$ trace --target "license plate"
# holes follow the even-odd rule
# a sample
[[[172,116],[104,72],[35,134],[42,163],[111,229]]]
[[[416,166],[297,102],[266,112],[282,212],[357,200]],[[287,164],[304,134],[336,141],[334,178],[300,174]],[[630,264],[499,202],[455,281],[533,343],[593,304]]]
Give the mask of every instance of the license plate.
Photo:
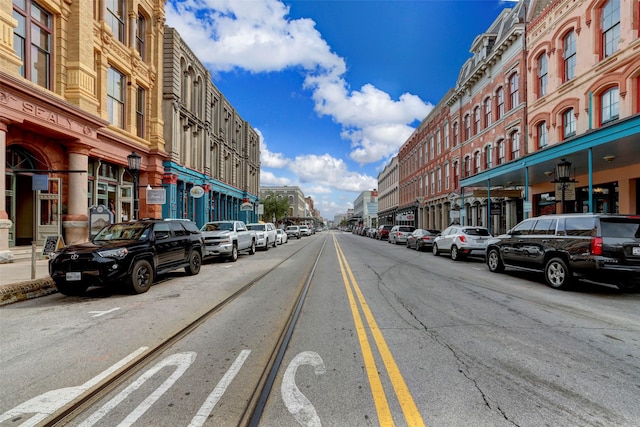
[[[635,256],[640,256],[640,247],[633,247],[632,250],[632,254]]]
[[[77,281],[81,280],[81,272],[67,272],[66,275],[66,280],[69,281]]]

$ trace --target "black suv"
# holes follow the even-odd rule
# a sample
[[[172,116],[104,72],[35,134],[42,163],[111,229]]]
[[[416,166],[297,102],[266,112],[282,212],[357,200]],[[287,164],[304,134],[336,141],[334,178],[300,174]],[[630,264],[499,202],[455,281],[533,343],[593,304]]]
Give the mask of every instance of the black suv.
[[[575,282],[574,278],[581,278],[603,283],[613,284],[623,290],[636,289],[640,283],[640,216],[609,214],[561,214],[543,216],[526,219],[505,234],[492,239],[488,243],[486,260],[489,270],[493,272],[501,272],[507,267],[543,272],[547,283],[550,287],[558,289],[567,289]]]
[[[195,224],[189,221],[169,221],[147,219],[131,222],[112,224],[105,227],[89,242],[67,246],[53,253],[49,262],[49,272],[59,291],[66,295],[82,295],[90,285],[104,285],[125,282],[133,293],[143,293],[148,290],[156,276],[183,267],[188,275],[196,275],[200,271],[204,246],[201,232]]]

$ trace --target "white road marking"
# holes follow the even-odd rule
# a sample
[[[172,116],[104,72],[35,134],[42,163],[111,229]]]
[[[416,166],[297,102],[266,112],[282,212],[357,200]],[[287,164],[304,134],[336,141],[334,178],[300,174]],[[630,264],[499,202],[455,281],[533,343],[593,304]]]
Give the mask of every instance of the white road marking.
[[[325,373],[325,366],[321,357],[316,352],[306,351],[298,354],[290,363],[285,372],[282,383],[281,394],[284,403],[289,411],[301,425],[311,427],[320,427],[321,423],[316,411],[311,403],[299,389],[295,383],[295,377],[298,367],[302,365],[311,365],[315,367],[314,371],[316,375],[321,375]]]
[[[162,369],[169,366],[176,366],[175,371],[154,391],[119,424],[119,426],[131,426],[179,379],[195,360],[196,356],[196,352],[185,352],[176,354],[169,356],[144,373],[140,377],[83,422],[79,427],[85,427],[92,426],[99,421],[109,412],[113,409],[158,372]]]
[[[80,386],[70,387],[49,391],[29,400],[6,412],[0,416],[0,423],[13,418],[29,414],[35,414],[30,418],[20,425],[26,427],[36,425],[61,408],[66,405],[103,380],[127,364],[148,349],[148,347],[141,347],[100,374]]]
[[[120,309],[119,307],[104,311],[90,311],[89,314],[95,314],[91,317],[99,317],[112,312],[116,311]]]
[[[193,418],[188,427],[199,427],[204,425],[215,406],[222,396],[241,368],[243,364],[248,357],[251,351],[249,350],[242,350],[240,354],[226,373],[211,393]]]

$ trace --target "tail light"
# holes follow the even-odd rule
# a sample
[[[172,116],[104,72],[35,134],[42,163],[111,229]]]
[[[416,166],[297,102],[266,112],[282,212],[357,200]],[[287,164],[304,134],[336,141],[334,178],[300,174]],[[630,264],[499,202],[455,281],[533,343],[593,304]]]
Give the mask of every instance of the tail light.
[[[466,243],[466,237],[464,235],[460,235],[459,238],[460,242],[465,243]]]
[[[592,255],[602,255],[603,253],[603,241],[602,237],[592,237],[590,243],[590,251]]]

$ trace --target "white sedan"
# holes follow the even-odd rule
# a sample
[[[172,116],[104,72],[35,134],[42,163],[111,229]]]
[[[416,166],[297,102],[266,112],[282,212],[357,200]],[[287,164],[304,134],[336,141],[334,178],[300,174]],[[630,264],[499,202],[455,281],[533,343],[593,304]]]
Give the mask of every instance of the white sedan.
[[[278,245],[280,245],[288,242],[288,236],[284,229],[277,229],[276,232],[276,241]]]

